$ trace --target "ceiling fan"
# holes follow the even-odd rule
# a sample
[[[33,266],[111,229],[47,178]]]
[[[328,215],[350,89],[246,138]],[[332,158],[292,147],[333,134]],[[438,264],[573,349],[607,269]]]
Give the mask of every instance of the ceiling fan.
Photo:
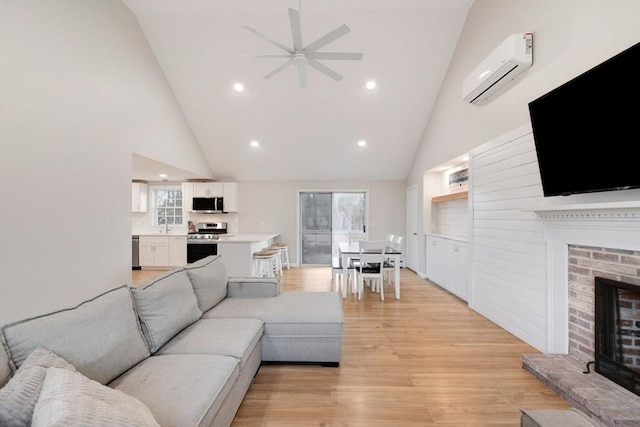
[[[243,57],[270,58],[288,58],[288,60],[263,77],[268,79],[294,63],[297,67],[300,86],[304,88],[307,84],[307,64],[336,81],[340,81],[344,77],[317,60],[359,60],[363,59],[363,54],[354,52],[318,52],[318,50],[350,32],[349,27],[344,24],[306,46],[303,45],[299,10],[288,8],[293,42],[293,48],[289,47],[265,35],[259,31],[247,25],[241,26],[283,50],[287,52],[286,54],[243,55]]]

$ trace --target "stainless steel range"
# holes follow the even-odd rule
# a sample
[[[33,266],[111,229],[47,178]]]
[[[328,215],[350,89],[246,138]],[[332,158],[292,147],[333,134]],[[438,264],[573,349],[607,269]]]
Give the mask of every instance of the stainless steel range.
[[[196,231],[188,234],[187,239],[187,262],[192,263],[208,256],[213,255],[217,255],[217,242],[220,236],[227,233],[227,222],[219,222],[217,223],[198,223]]]

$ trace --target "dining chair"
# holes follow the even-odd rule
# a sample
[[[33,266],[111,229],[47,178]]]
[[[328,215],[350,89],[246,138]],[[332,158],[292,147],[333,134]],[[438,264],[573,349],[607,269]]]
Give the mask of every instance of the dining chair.
[[[384,265],[387,242],[383,241],[361,241],[359,244],[359,263],[356,269],[358,300],[360,300],[362,296],[364,285],[364,279],[372,280],[371,285],[372,292],[379,292],[381,300],[384,300]]]
[[[390,258],[385,259],[384,267],[385,279],[390,287],[391,284],[391,275],[393,274],[395,267],[395,261]],[[400,251],[402,246],[403,236],[401,236],[390,234],[392,235],[387,235],[389,243],[388,242],[388,247],[396,250]]]

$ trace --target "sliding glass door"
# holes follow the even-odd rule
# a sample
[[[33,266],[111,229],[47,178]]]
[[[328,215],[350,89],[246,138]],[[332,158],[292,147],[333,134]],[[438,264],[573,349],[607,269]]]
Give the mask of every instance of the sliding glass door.
[[[338,257],[338,242],[348,241],[348,233],[366,231],[366,192],[338,192],[325,191],[321,192],[299,192],[300,222],[300,254],[301,264],[312,265],[331,265],[333,257]]]

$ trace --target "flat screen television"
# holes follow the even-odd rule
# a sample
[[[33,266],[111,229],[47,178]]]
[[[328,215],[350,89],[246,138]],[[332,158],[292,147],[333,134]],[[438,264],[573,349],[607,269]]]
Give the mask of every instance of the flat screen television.
[[[640,188],[640,42],[529,103],[529,109],[544,197]]]

